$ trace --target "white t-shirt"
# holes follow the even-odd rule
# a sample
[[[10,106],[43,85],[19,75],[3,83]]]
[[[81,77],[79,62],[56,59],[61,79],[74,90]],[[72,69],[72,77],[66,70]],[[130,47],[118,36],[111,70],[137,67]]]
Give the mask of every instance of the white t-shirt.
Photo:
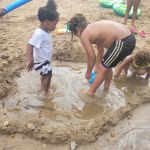
[[[34,63],[46,62],[44,61],[48,60],[50,61],[52,57],[52,53],[53,47],[52,42],[51,35],[45,31],[39,28],[37,28],[29,41],[29,44],[33,45],[33,51]]]

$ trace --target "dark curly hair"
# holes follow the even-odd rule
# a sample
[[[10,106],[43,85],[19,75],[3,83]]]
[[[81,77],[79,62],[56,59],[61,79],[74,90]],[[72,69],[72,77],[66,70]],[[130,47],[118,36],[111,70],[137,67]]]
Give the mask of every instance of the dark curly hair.
[[[134,55],[133,59],[134,65],[140,68],[150,68],[150,50],[145,49],[147,50],[138,50]]]
[[[38,13],[38,18],[40,22],[41,20],[41,22],[46,20],[53,21],[57,20],[59,17],[59,13],[57,11],[57,7],[55,2],[53,1],[55,0],[48,0],[48,2],[46,6],[42,7],[39,8]]]

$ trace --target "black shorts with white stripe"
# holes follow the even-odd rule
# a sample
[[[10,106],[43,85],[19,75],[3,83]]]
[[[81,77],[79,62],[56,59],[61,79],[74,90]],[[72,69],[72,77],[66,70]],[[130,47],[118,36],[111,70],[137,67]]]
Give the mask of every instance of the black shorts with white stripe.
[[[131,54],[135,47],[136,41],[136,40],[133,34],[129,35],[128,37],[124,38],[121,40],[114,42],[111,46],[107,51],[104,56],[103,59],[102,63],[104,67],[109,68],[115,67],[116,65],[126,57]]]

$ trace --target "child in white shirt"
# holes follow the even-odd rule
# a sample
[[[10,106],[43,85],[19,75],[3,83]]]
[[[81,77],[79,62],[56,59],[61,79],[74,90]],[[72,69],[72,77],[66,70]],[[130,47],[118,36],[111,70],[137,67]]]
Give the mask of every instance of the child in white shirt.
[[[32,37],[29,41],[27,48],[27,54],[28,60],[27,65],[26,67],[28,71],[30,71],[34,68],[36,71],[40,72],[41,78],[41,86],[43,91],[47,93],[49,89],[52,75],[52,69],[50,65],[50,63],[52,56],[52,51],[53,49],[51,36],[48,33],[54,31],[59,19],[59,14],[56,10],[56,5],[54,1],[53,0],[49,0],[47,6],[43,7],[40,7],[38,13],[38,18],[40,22],[40,27],[36,29]]]

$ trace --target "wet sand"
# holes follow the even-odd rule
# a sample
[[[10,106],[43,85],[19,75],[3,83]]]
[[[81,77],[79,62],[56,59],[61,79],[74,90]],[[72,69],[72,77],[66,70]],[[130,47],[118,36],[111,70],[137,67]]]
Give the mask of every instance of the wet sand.
[[[72,64],[70,63],[54,62],[54,76],[52,84],[52,93],[50,97],[46,98],[40,95],[39,81],[36,73],[28,73],[24,70],[26,58],[26,44],[29,38],[39,24],[36,18],[36,13],[39,7],[40,6],[45,4],[46,0],[33,0],[32,2],[27,4],[4,17],[0,21],[0,48],[1,52],[0,57],[0,112],[0,130],[1,134],[7,134],[10,136],[2,136],[2,143],[0,143],[4,148],[10,148],[5,145],[4,146],[6,137],[13,142],[12,149],[17,149],[16,142],[20,136],[24,138],[26,134],[27,141],[23,140],[21,142],[22,144],[30,141],[29,136],[33,139],[41,140],[43,143],[33,140],[34,143],[38,143],[39,149],[46,148],[48,149],[48,144],[42,144],[46,142],[55,143],[70,143],[70,141],[75,141],[79,144],[82,143],[86,143],[86,145],[79,146],[79,149],[97,149],[103,139],[106,143],[106,148],[102,145],[103,149],[119,149],[116,144],[119,139],[115,139],[114,146],[113,148],[110,142],[116,137],[122,128],[118,128],[119,131],[113,132],[113,126],[118,124],[123,118],[130,117],[133,110],[142,104],[150,101],[150,82],[145,82],[142,78],[138,79],[133,77],[123,78],[118,82],[113,81],[109,92],[104,92],[102,87],[98,90],[97,95],[94,100],[81,94],[79,90],[81,88],[86,88],[89,86],[84,79],[84,73],[86,58],[85,53],[78,39],[74,39],[72,44],[70,34],[58,35],[54,35],[54,49],[55,47],[53,58],[57,60],[79,62],[83,62]],[[110,9],[104,9],[100,7],[97,1],[89,0],[78,0],[74,1],[68,0],[57,0],[58,10],[60,13],[60,20],[58,27],[63,28],[68,19],[77,12],[83,13],[87,18],[91,22],[102,19],[110,19],[122,22],[123,18],[115,16]],[[141,48],[149,47],[150,43],[150,27],[149,23],[150,9],[148,0],[143,0],[141,8],[143,11],[141,17],[137,21],[139,32],[143,27],[146,33],[146,38],[142,38],[138,35],[136,36],[137,40],[137,45],[136,49]],[[1,1],[2,5],[11,2],[11,0]],[[52,146],[51,149],[59,149],[59,146]],[[110,140],[107,140],[107,135],[111,135]],[[89,145],[87,144],[97,140],[97,142]],[[64,146],[64,150],[68,148],[69,144]],[[124,123],[128,123],[127,119]],[[18,150],[21,146],[21,145],[18,146]],[[126,149],[133,149],[130,147]],[[145,116],[144,114],[141,118]],[[148,124],[147,122],[143,124]],[[29,149],[31,149],[29,144]]]
[[[87,143],[96,141],[98,137],[108,131],[114,126],[121,120],[126,117],[130,116],[131,112],[138,106],[143,103],[150,101],[150,87],[149,82],[147,82],[142,78],[137,78],[130,76],[119,81],[114,81],[108,91],[104,91],[103,88],[99,88],[95,97],[90,97],[86,95],[80,94],[81,87],[87,89],[90,85],[84,80],[85,64],[78,63],[71,63],[61,62],[55,61],[57,62],[53,62],[54,78],[53,76],[51,87],[51,94],[46,96],[42,95],[40,91],[40,83],[38,79],[38,74],[34,72],[27,73],[26,71],[22,72],[20,77],[16,78],[15,82],[16,82],[18,91],[14,93],[10,93],[10,95],[5,98],[1,100],[1,106],[0,113],[4,115],[0,116],[1,124],[0,132],[4,134],[19,134],[21,133],[27,135],[32,138],[47,142],[54,143],[67,143],[70,141],[74,141],[78,143]]]
[[[149,125],[150,121],[150,117],[146,114],[150,114],[150,106],[149,104],[146,104],[139,106],[136,110],[131,113],[130,117],[127,118],[120,122],[117,126],[113,127],[110,131],[104,134],[100,137],[98,139],[96,142],[88,144],[80,144],[75,147],[79,150],[97,150],[101,149],[106,150],[110,149],[113,150],[120,149],[118,150],[125,149],[131,150],[134,149],[143,149],[147,150],[150,149],[149,141],[150,139],[150,127]],[[24,135],[12,134],[10,135],[1,135],[0,138],[0,147],[4,149],[9,149],[18,150],[22,149],[27,150],[50,150],[48,149],[55,150],[70,150],[71,144],[69,143],[64,145],[58,144],[57,145],[43,142],[35,140]]]

